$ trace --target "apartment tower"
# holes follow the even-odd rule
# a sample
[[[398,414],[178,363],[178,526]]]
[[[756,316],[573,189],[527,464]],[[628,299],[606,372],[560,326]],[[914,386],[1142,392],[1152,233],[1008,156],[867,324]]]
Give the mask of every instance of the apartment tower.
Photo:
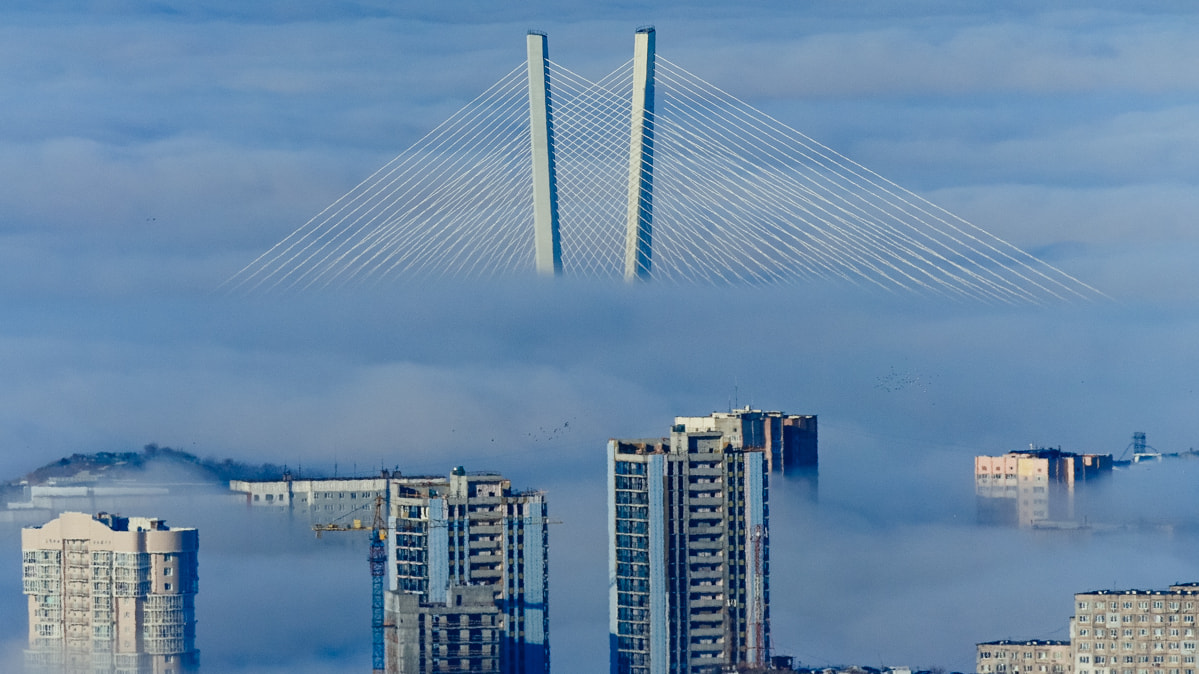
[[[616,674],[715,674],[742,665],[765,665],[770,649],[769,616],[768,475],[765,450],[746,446],[721,430],[689,430],[685,421],[675,424],[668,439],[611,440],[608,445],[610,637],[610,671]]]
[[[1015,525],[1022,527],[1033,527],[1072,521],[1076,518],[1074,494],[1077,485],[1109,475],[1113,466],[1112,455],[1078,454],[1051,448],[1041,448],[1012,452],[999,456],[975,456],[975,481],[979,523],[986,524]]]
[[[509,480],[493,473],[468,473],[459,466],[447,478],[394,478],[390,484],[388,530],[395,532],[388,542],[386,624],[392,627],[386,635],[387,672],[407,674],[448,671],[512,673],[549,672],[547,505],[542,491],[513,491]]]
[[[43,526],[22,529],[23,575],[24,594],[28,595],[29,643],[26,658],[27,670],[72,674],[176,674],[192,671],[198,666],[199,652],[195,646],[195,597],[198,587],[197,561],[198,533],[194,528],[169,528],[161,519],[67,512]]]
[[[1075,595],[1075,613],[1069,625],[1075,674],[1196,674],[1196,658],[1199,653],[1199,583],[1175,584],[1167,590],[1116,590],[1079,593]]]
[[[816,415],[794,415],[776,411],[755,410],[747,406],[727,412],[717,412],[701,417],[680,416],[675,418],[675,425],[682,424],[687,432],[706,431],[720,431],[734,446],[748,448],[760,448],[765,450],[768,471],[790,477],[808,477],[814,482],[818,467],[818,442],[817,419]]]

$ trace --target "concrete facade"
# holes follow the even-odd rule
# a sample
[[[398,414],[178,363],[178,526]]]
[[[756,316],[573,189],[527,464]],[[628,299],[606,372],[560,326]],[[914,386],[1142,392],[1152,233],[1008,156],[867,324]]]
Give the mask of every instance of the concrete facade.
[[[669,438],[642,440],[611,440],[608,445],[610,636],[610,671],[615,674],[716,673],[744,664],[763,665],[770,647],[769,616],[768,475],[764,450],[744,447],[719,431],[686,431],[686,422],[676,424]]]
[[[561,247],[557,200],[551,85],[548,54],[548,38],[544,33],[532,31],[527,35],[527,55],[529,88],[535,253],[536,268],[539,274],[556,276],[562,274]]]
[[[630,140],[624,276],[626,281],[644,281],[650,278],[652,263],[652,235],[655,120],[654,122],[656,38],[654,27],[644,27],[635,32],[633,67],[633,84],[630,114]]]
[[[195,645],[195,596],[198,590],[198,532],[194,529],[169,528],[159,519],[67,512],[43,526],[22,529],[23,592],[28,595],[29,639],[26,660],[28,670],[73,674],[178,674],[196,669],[200,654]]]
[[[230,482],[230,490],[244,495],[246,506],[303,514],[316,523],[327,523],[346,515],[361,511],[369,519],[376,496],[387,496],[389,482],[393,479],[389,474],[377,477],[360,478],[287,479],[274,481],[251,481],[235,480]]]
[[[1195,674],[1198,640],[1196,622],[1199,618],[1199,583],[1173,585],[1166,591],[1127,590],[1086,592],[1075,595],[1075,613],[1070,624],[1075,674]]]
[[[1050,640],[1034,640],[1020,641],[1003,640],[977,644],[977,663],[975,671],[979,674],[1072,674],[1074,661],[1070,641]]]
[[[469,642],[466,649],[441,648],[448,643],[435,630],[411,629],[412,621],[441,615],[448,616],[461,609],[456,602],[469,602],[471,613],[483,621],[488,596],[495,616],[495,634],[486,631],[467,634],[489,642],[494,637],[498,655],[496,662],[501,672],[549,672],[548,574],[548,532],[547,505],[542,491],[513,492],[510,481],[496,474],[470,473],[457,467],[448,478],[434,478],[393,480],[390,486],[388,527],[394,534],[388,541],[387,583],[389,595],[404,594],[414,598],[389,596],[387,603],[396,632],[388,640],[388,671],[403,673],[448,671],[469,661],[485,667],[484,642]],[[411,652],[428,654],[414,659]]]
[[[762,448],[766,453],[767,466],[770,472],[792,477],[807,477],[815,481],[818,470],[818,440],[817,419],[816,415],[792,415],[781,412],[756,410],[747,407],[727,412],[717,412],[701,417],[677,416],[674,424],[681,425],[686,432],[716,431],[721,432],[735,448]]]
[[[389,592],[386,597],[386,624],[395,626],[387,634],[387,673],[392,674],[407,672],[475,672],[501,674],[500,654],[502,642],[501,632],[503,617],[490,586],[459,586],[449,587],[446,602],[426,602],[417,594]]]
[[[1112,455],[1078,454],[1045,448],[1008,453],[1001,456],[975,456],[975,483],[979,523],[1032,527],[1057,522],[1067,522],[1075,520],[1074,496],[1076,485],[1111,474],[1113,465]]]

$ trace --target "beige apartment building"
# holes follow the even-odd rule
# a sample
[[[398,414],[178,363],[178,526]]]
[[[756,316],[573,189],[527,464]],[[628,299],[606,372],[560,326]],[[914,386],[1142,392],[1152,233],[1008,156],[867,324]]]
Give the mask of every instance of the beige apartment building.
[[[26,660],[27,670],[72,674],[176,674],[192,671],[198,666],[199,652],[195,646],[195,598],[198,588],[198,533],[192,528],[170,528],[160,519],[68,512],[42,526],[22,529],[23,591],[28,596],[29,638]]]
[[[1197,645],[1196,622],[1199,615],[1199,583],[1172,585],[1169,590],[1155,591],[1136,590],[1087,592],[1075,595],[1075,613],[1070,625],[1075,674],[1195,674]]]
[[[981,674],[1073,674],[1073,655],[1071,649],[1071,642],[1056,640],[1032,640],[1022,641],[1003,640],[977,644],[977,660],[976,673]]]
[[[1055,449],[1042,448],[1008,453],[1001,456],[976,456],[975,461],[975,482],[979,521],[983,523],[1033,527],[1054,522],[1070,522],[1075,519],[1074,494],[1077,485],[1110,474],[1112,469],[1112,455],[1076,454]]]

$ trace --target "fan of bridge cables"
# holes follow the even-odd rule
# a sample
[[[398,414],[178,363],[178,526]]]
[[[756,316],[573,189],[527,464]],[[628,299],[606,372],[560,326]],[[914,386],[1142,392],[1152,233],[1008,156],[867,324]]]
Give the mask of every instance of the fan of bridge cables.
[[[829,280],[892,291],[926,293],[1001,303],[1036,303],[1105,297],[1098,290],[863,167],[659,56],[656,63],[652,161],[651,278],[656,282],[687,284],[754,284]],[[526,66],[522,64],[382,168],[230,278],[225,287],[249,292],[379,284],[404,279],[504,277],[535,274],[531,142]],[[563,274],[570,276],[619,279],[623,273],[628,194],[632,61],[594,81],[551,61],[549,69]]]

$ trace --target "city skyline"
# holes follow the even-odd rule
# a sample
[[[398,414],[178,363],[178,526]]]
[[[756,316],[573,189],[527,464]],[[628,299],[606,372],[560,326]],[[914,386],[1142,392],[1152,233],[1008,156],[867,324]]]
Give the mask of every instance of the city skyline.
[[[1194,291],[1197,78],[1187,65],[1199,42],[1199,15],[1175,4],[978,8],[931,2],[919,6],[767,3],[747,8],[712,2],[635,9],[612,3],[447,6],[213,3],[200,7],[112,5],[92,13],[22,2],[0,10],[5,49],[0,85],[10,103],[0,114],[0,311],[0,469],[11,476],[73,452],[167,444],[198,453],[296,465],[399,466],[412,473],[441,474],[458,463],[500,471],[522,486],[544,487],[567,526],[554,530],[555,667],[605,661],[604,595],[589,590],[604,524],[587,506],[603,500],[602,447],[607,438],[659,435],[663,419],[749,405],[821,416],[820,510],[772,489],[772,520],[789,511],[797,525],[772,539],[773,559],[793,559],[794,576],[771,587],[776,647],[807,662],[878,661],[970,668],[974,643],[1058,630],[1071,606],[1040,607],[1052,587],[1162,587],[1186,581],[1194,543],[1127,536],[1056,544],[974,529],[970,461],[1032,444],[1119,454],[1133,431],[1146,431],[1165,452],[1195,446]],[[594,77],[627,59],[632,29],[654,23],[662,55],[878,172],[1116,297],[1116,302],[1023,309],[933,302],[807,286],[696,289],[578,283],[427,284],[264,299],[214,295],[220,281],[405,148],[519,60],[528,28],[550,33],[554,58]],[[318,638],[302,629],[300,604],[278,617],[259,590],[238,585],[238,548],[270,552],[222,531],[229,544],[206,558],[226,585],[252,597],[263,639],[230,632],[217,593],[199,599],[205,621],[205,663],[237,663],[230,652],[294,653],[292,665],[320,671],[341,654],[342,632]],[[1190,508],[1186,464],[1174,475],[1151,466],[1104,487],[1103,496],[1135,513]],[[948,626],[934,619],[970,596],[982,577],[1004,587],[1025,587]],[[330,551],[300,555],[296,572],[324,571]],[[866,615],[848,608],[872,593],[888,597]],[[1149,484],[1161,505],[1135,498]]]

